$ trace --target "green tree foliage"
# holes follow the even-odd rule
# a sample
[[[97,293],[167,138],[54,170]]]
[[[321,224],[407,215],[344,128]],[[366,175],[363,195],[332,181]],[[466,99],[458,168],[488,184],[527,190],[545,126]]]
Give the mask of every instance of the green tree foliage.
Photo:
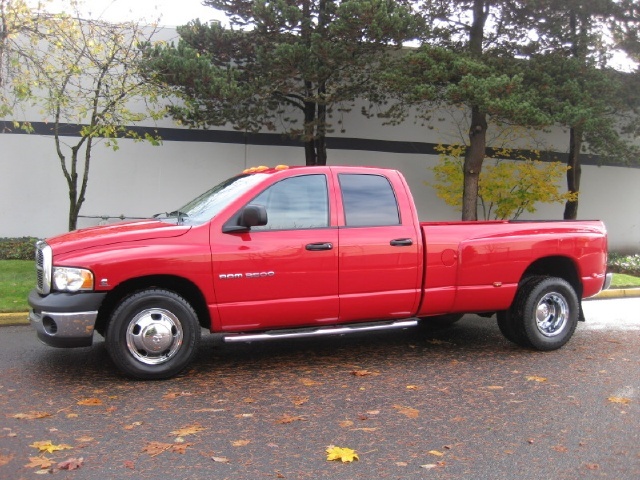
[[[51,126],[56,153],[68,187],[69,199],[68,229],[76,229],[78,216],[86,195],[93,148],[99,141],[114,149],[118,149],[118,138],[126,137],[158,144],[160,139],[154,135],[142,134],[128,126],[148,119],[161,118],[165,113],[164,108],[157,106],[159,91],[138,74],[138,63],[142,53],[140,44],[149,42],[154,32],[131,22],[116,24],[80,19],[77,14],[50,14],[40,19],[42,31],[46,32],[41,41],[33,42],[29,63],[15,64],[13,87],[21,100],[39,107]],[[133,101],[146,99],[145,109]],[[69,7],[74,8],[76,4],[72,2]],[[25,42],[32,40],[27,35]]]
[[[205,25],[195,21],[178,29],[181,39],[178,45],[166,45],[149,51],[148,75],[151,79],[173,87],[184,103],[172,108],[171,113],[178,121],[191,126],[204,126],[231,123],[235,128],[249,131],[282,129],[291,136],[304,142],[306,165],[327,164],[326,137],[339,121],[340,112],[350,108],[353,101],[367,89],[375,77],[376,67],[390,51],[389,45],[398,45],[417,34],[418,21],[408,1],[376,0],[274,0],[205,0],[205,4],[226,12],[230,22],[230,29],[214,23]]]
[[[506,1],[473,0],[465,1],[425,0],[420,3],[425,20],[434,25],[433,35],[424,37],[419,48],[403,57],[382,77],[385,87],[396,93],[395,101],[384,115],[397,122],[418,111],[419,117],[429,120],[434,110],[445,105],[467,108],[469,121],[467,147],[464,153],[462,211],[462,220],[477,220],[477,204],[479,181],[487,148],[487,133],[490,123],[506,122],[537,127],[552,124],[552,117],[540,108],[538,102],[539,92],[524,82],[526,66],[520,61],[514,59],[516,39],[511,35],[518,31],[503,23],[514,2]]]
[[[639,106],[637,93],[629,95],[634,89],[629,86],[638,83],[637,74],[622,75],[608,67],[610,52],[616,45],[607,37],[607,33],[618,39],[619,45],[630,51],[637,45],[637,32],[640,18],[636,1],[598,0],[587,2],[576,0],[558,2],[551,0],[537,0],[533,2],[521,2],[520,8],[514,15],[514,21],[524,30],[535,33],[535,39],[521,43],[521,48],[531,59],[527,82],[544,91],[543,103],[545,109],[558,123],[569,127],[569,150],[566,163],[570,168],[567,172],[567,185],[570,192],[579,193],[581,174],[580,156],[585,150],[620,163],[636,161],[640,153],[623,132],[632,130],[631,124],[624,125],[625,113],[630,113]],[[566,202],[564,219],[577,218],[578,197]]]
[[[570,192],[560,193],[559,182],[569,167],[560,162],[542,162],[536,159],[522,158],[515,160],[506,159],[514,156],[511,149],[501,149],[493,152],[490,158],[495,160],[485,165],[479,179],[479,185],[477,201],[485,220],[494,219],[518,219],[525,211],[531,213],[535,212],[537,203],[562,203],[578,195]],[[452,145],[448,146],[439,146],[440,162],[432,168],[436,180],[433,185],[438,196],[451,206],[462,209],[464,178],[464,159],[466,147],[462,145]]]

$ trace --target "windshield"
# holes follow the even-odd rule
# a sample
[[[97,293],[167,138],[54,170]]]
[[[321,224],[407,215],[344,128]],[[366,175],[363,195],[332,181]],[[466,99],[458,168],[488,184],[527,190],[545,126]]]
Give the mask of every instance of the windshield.
[[[266,176],[263,174],[249,174],[233,177],[219,184],[173,212],[156,215],[156,217],[167,218],[176,218],[179,223],[191,225],[199,225],[208,221],[214,217],[230,203],[245,192],[261,181]]]

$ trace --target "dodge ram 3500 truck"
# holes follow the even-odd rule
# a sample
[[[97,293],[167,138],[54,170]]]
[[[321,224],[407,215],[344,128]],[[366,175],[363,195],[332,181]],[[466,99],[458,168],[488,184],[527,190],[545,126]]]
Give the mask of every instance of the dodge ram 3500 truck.
[[[228,342],[312,336],[406,327],[422,322],[451,322],[465,313],[497,314],[498,326],[507,339],[526,348],[551,351],[568,342],[582,316],[581,301],[607,287],[606,262],[607,242],[605,226],[599,221],[524,222],[498,221],[421,223],[407,183],[399,171],[368,167],[295,167],[255,168],[226,180],[179,209],[153,218],[74,231],[39,243],[36,248],[37,288],[29,294],[30,322],[43,342],[56,347],[91,346],[95,331],[104,336],[107,349],[115,364],[128,376],[144,379],[169,378],[184,369],[196,354],[203,326]]]

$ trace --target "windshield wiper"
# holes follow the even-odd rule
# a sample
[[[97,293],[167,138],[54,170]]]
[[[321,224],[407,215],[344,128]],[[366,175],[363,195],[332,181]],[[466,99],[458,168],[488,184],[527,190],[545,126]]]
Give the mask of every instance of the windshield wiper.
[[[178,223],[182,223],[183,219],[187,218],[188,214],[179,210],[174,210],[176,211],[168,212],[164,212],[153,215],[153,218],[160,218],[158,217],[171,218],[176,217],[178,221]]]

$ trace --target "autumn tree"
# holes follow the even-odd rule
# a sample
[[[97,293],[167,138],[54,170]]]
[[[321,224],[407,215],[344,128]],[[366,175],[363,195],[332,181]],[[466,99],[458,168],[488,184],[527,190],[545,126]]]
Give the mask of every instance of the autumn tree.
[[[560,193],[559,182],[569,167],[560,162],[543,162],[538,159],[539,155],[523,155],[510,148],[491,149],[487,159],[493,160],[485,165],[479,179],[478,202],[485,220],[496,219],[500,220],[517,219],[525,212],[532,213],[536,211],[539,203],[562,203],[573,198],[575,194],[568,192]],[[461,210],[464,181],[464,162],[466,149],[464,145],[442,145],[438,147],[440,159],[437,165],[433,167],[435,181],[432,185],[435,189],[437,195],[449,205]]]
[[[68,230],[76,229],[78,216],[86,197],[93,149],[101,141],[116,151],[119,138],[126,137],[158,144],[159,138],[149,134],[140,134],[129,125],[151,118],[159,118],[164,115],[164,109],[158,106],[158,90],[148,84],[138,73],[138,63],[142,54],[139,44],[151,41],[154,31],[131,22],[116,24],[90,20],[81,20],[77,15],[51,14],[45,18],[47,35],[39,44],[34,59],[35,68],[25,68],[18,72],[13,87],[22,92],[21,99],[40,108],[50,127],[57,157],[68,187],[69,201]]]
[[[24,84],[20,80],[21,72],[34,69],[34,52],[36,43],[43,38],[45,32],[42,28],[43,3],[39,3],[37,8],[30,8],[25,0],[0,0],[0,116],[8,116],[12,114],[16,104],[27,92],[22,90]]]
[[[340,110],[349,108],[373,80],[375,68],[390,51],[390,45],[399,45],[415,36],[419,25],[409,1],[375,0],[278,0],[269,2],[258,0],[205,0],[204,4],[214,7],[226,13],[231,24],[228,28],[215,23],[205,24],[195,21],[178,29],[181,39],[178,45],[155,49],[149,52],[149,77],[172,87],[184,103],[172,108],[172,115],[182,123],[192,126],[220,125],[229,123],[244,131],[256,131],[262,128],[281,130],[304,143],[306,165],[327,164],[326,138],[339,121]]]

